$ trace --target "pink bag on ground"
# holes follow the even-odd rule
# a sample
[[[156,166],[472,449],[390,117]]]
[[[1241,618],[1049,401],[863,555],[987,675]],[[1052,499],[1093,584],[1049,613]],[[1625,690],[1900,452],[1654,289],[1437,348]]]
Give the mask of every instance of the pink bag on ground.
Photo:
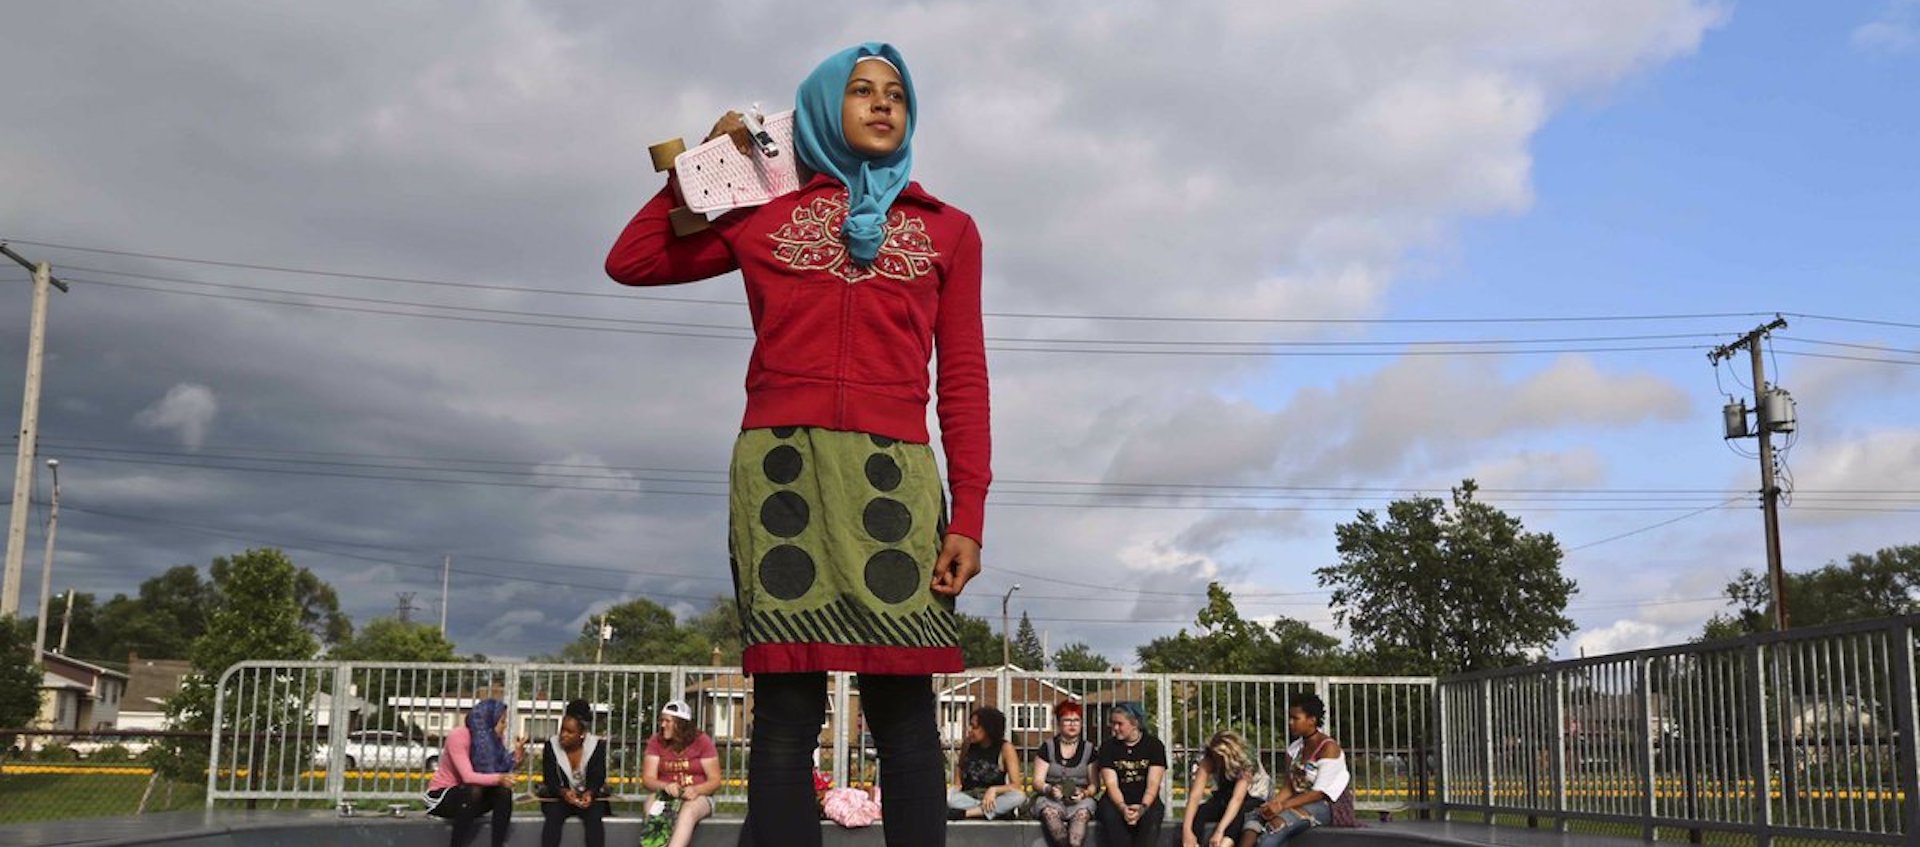
[[[826,817],[845,828],[860,828],[868,826],[881,819],[882,811],[876,796],[870,795],[867,791],[851,788],[835,788],[827,791],[823,800],[822,808]],[[875,788],[874,795],[879,792]]]

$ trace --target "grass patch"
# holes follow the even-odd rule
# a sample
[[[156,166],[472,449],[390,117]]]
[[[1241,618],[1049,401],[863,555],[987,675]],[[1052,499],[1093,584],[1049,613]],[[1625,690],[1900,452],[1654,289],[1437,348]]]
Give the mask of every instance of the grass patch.
[[[196,807],[204,803],[205,785],[172,782],[147,775],[120,772],[124,767],[101,766],[93,768],[77,764],[62,769],[60,773],[15,773],[10,766],[0,770],[0,824],[96,817],[133,815],[140,811],[142,796],[147,798],[146,812],[157,812]]]

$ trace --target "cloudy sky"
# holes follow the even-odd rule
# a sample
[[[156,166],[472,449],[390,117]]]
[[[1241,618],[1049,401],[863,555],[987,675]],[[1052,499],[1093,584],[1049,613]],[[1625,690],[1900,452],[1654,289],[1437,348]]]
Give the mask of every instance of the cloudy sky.
[[[1790,569],[1920,539],[1920,313],[1907,293],[1920,257],[1914,78],[1920,74],[1920,2],[1744,4],[1676,0],[1407,3],[919,3],[800,15],[791,4],[486,3],[22,3],[9,8],[0,150],[0,236],[74,285],[53,299],[40,453],[62,459],[63,507],[54,585],[111,595],[171,566],[275,544],[334,584],[357,621],[393,613],[400,591],[435,617],[442,555],[454,556],[450,633],[464,650],[514,657],[557,650],[595,609],[640,595],[692,612],[725,590],[723,470],[743,401],[746,323],[737,276],[674,289],[623,291],[600,270],[610,240],[659,183],[644,148],[752,101],[780,105],[819,58],[856,40],[892,40],[920,86],[915,178],[977,218],[984,236],[998,483],[989,504],[986,570],[960,607],[994,617],[1006,589],[1056,646],[1083,639],[1114,659],[1190,620],[1209,579],[1229,583],[1250,615],[1332,620],[1312,571],[1334,560],[1332,526],[1361,510],[1477,478],[1490,500],[1563,542],[1579,632],[1555,648],[1563,656],[1664,643],[1696,633],[1732,574],[1764,565],[1756,463],[1721,442],[1721,404],[1750,392],[1746,359],[1715,370],[1705,352],[1785,312],[1766,365],[1799,402],[1783,536]],[[14,266],[0,268],[0,418],[18,415],[30,288]],[[34,529],[22,594],[37,596],[40,530]]]

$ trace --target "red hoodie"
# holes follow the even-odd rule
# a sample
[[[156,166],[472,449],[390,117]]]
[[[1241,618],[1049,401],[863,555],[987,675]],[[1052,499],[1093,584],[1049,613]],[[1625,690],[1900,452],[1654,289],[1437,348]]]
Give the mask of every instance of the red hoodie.
[[[948,531],[982,541],[985,497],[991,480],[988,384],[981,314],[981,242],[972,218],[910,183],[891,207],[879,256],[865,269],[852,263],[839,234],[847,208],[847,190],[824,174],[797,191],[762,206],[724,213],[706,232],[675,238],[667,216],[675,198],[665,189],[641,209],[620,235],[605,262],[608,276],[628,286],[688,283],[740,269],[756,338],[746,378],[747,403],[742,427],[809,426],[877,435],[927,444],[928,364],[937,348],[938,407],[953,506]]]

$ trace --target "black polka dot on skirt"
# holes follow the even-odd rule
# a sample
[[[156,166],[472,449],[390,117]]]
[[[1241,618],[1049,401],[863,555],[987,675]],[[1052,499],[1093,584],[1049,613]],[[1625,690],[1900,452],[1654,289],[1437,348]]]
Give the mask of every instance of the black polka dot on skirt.
[[[760,512],[761,523],[768,532],[781,538],[791,538],[798,535],[806,529],[810,519],[810,509],[808,503],[800,494],[790,491],[776,491],[763,502]]]
[[[769,550],[761,560],[758,574],[761,587],[771,595],[782,600],[793,600],[804,596],[813,586],[816,572],[815,564],[810,555],[800,547],[792,545],[780,545]]]
[[[906,537],[912,526],[912,516],[907,506],[899,501],[883,497],[874,499],[866,505],[863,515],[863,523],[867,533],[876,540],[888,543],[896,542]]]
[[[900,603],[912,597],[919,588],[920,570],[913,557],[899,549],[883,549],[871,557],[865,565],[864,578],[869,591],[882,601],[889,603]]]
[[[786,426],[788,427],[775,427],[771,429],[772,434],[777,438],[786,439],[794,435],[797,430],[797,427]]]
[[[793,446],[783,444],[768,452],[763,461],[763,471],[769,480],[777,484],[788,484],[799,478],[803,468],[804,461],[800,452]]]
[[[902,481],[903,473],[898,464],[888,455],[881,453],[870,455],[865,464],[865,475],[870,484],[876,489],[884,492],[896,489]]]
[[[883,448],[889,447],[897,443],[896,439],[878,435],[869,435],[871,442],[877,447]]]

